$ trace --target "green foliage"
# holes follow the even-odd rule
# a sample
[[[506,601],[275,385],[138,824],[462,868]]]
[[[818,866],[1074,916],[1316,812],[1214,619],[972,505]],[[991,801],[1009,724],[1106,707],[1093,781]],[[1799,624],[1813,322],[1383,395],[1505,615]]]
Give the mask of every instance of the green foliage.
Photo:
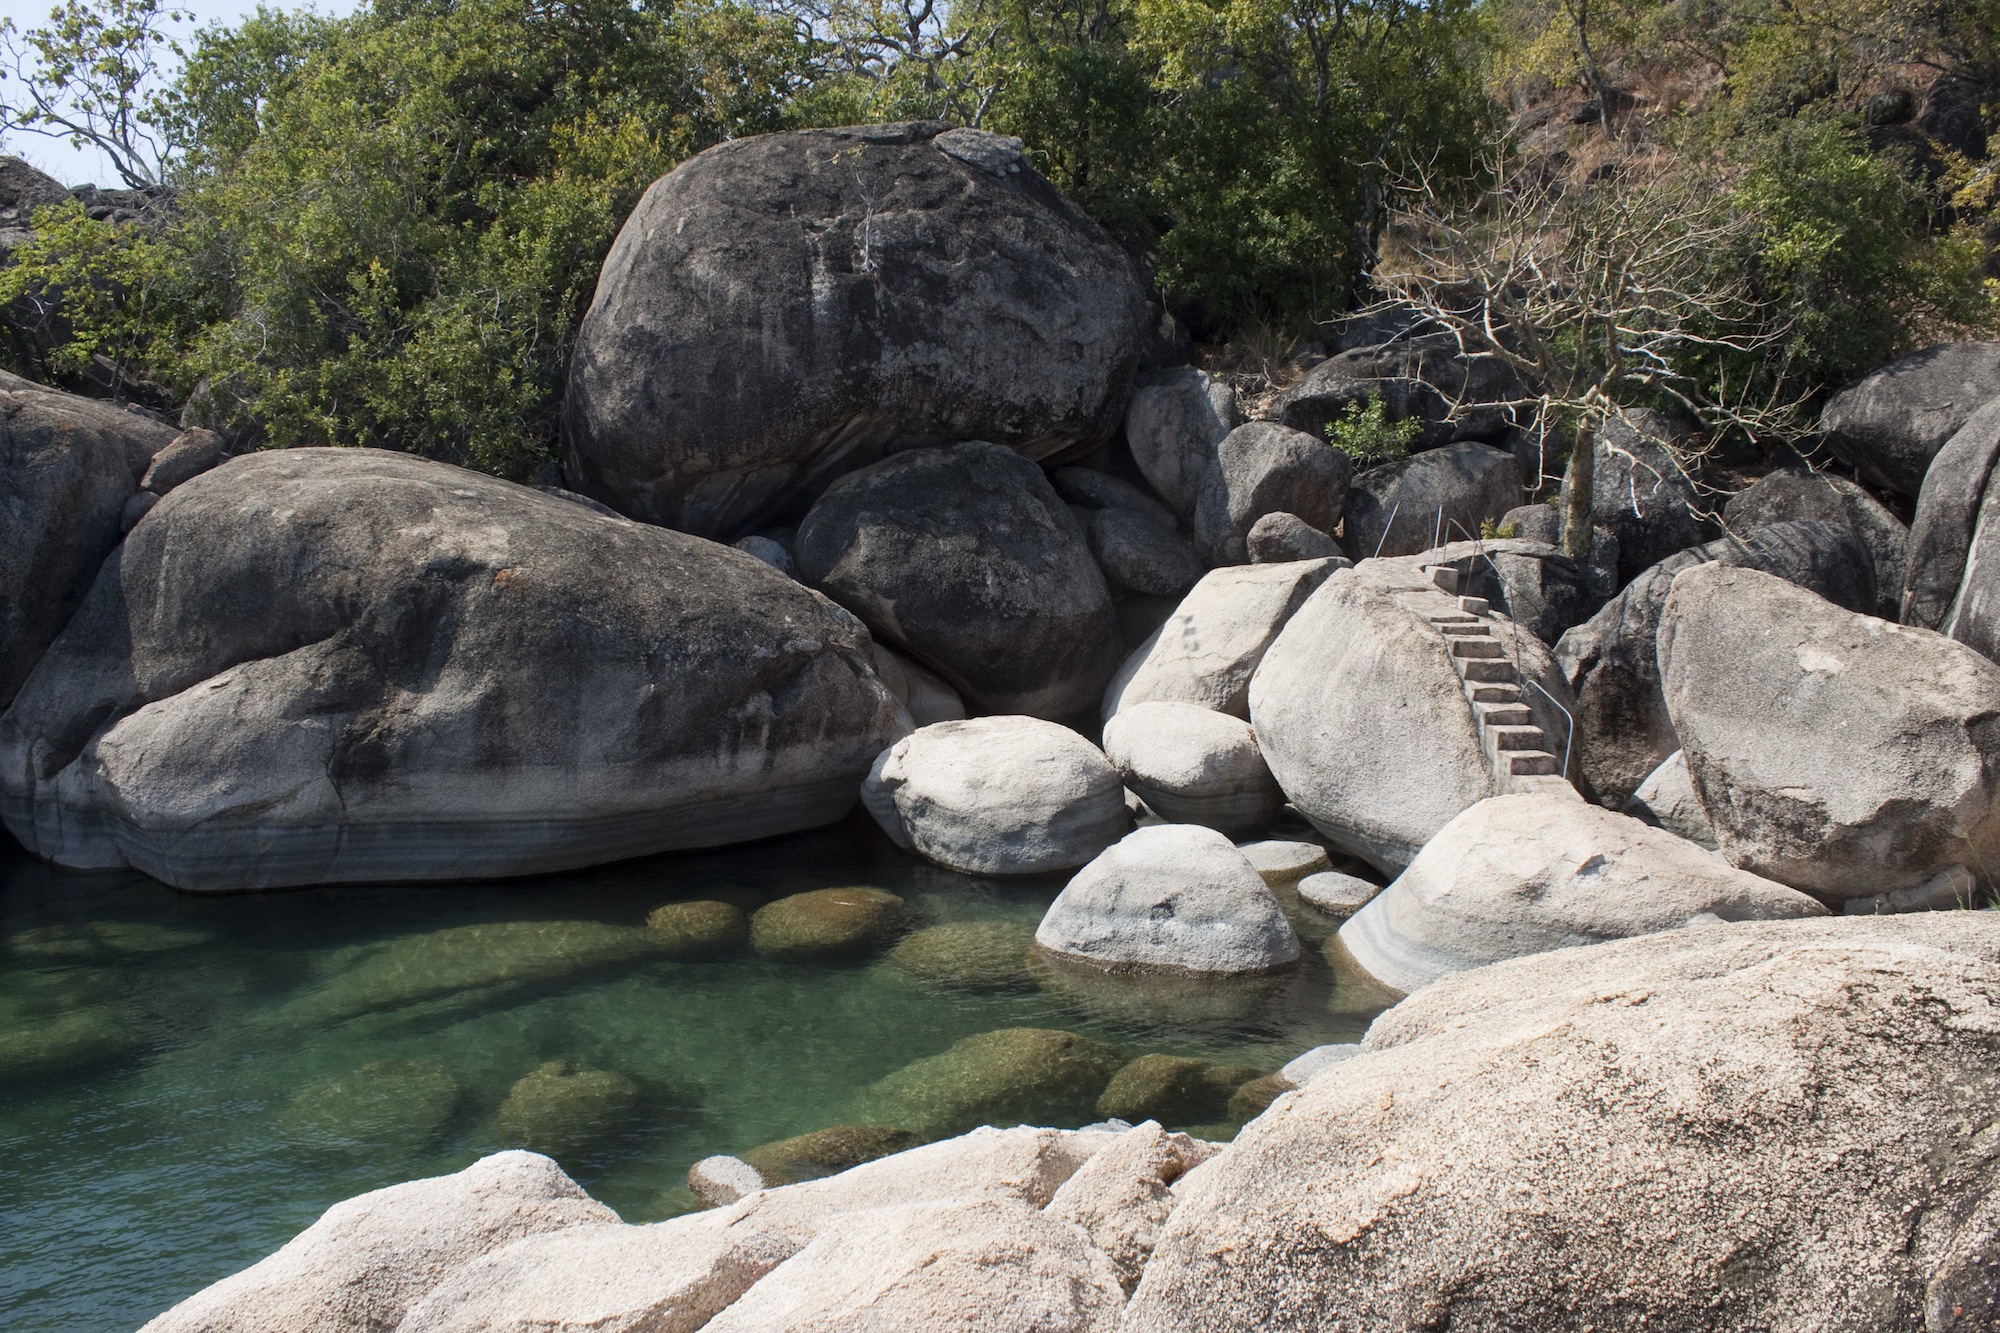
[[[1341,449],[1363,467],[1401,460],[1409,456],[1410,449],[1421,432],[1421,423],[1413,419],[1389,420],[1383,403],[1378,397],[1349,403],[1339,418],[1326,423],[1324,435],[1328,442]]]

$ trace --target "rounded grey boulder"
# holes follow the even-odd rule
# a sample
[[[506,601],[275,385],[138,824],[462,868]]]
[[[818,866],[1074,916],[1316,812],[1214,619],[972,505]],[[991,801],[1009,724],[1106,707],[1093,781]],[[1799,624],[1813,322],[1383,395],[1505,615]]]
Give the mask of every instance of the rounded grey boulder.
[[[1658,647],[1665,697],[1694,788],[1725,858],[1757,874],[1834,898],[1860,898],[1916,887],[1951,866],[1970,866],[1990,887],[2000,855],[2000,667],[1961,644],[1927,631],[1851,613],[1805,590],[1756,570],[1703,566],[1677,576],[1661,617]]]
[[[1125,435],[1137,467],[1156,493],[1181,517],[1193,517],[1205,476],[1214,462],[1218,445],[1242,421],[1233,390],[1226,383],[1210,378],[1205,372],[1185,368],[1156,373],[1143,379],[1133,396],[1125,418]]]
[[[1104,726],[1105,753],[1127,784],[1152,810],[1170,823],[1199,824],[1228,834],[1266,828],[1282,810],[1284,797],[1260,755],[1252,729],[1241,719],[1186,703],[1150,702],[1123,709]]]
[[[1111,435],[1123,415],[1150,317],[1138,270],[1124,250],[1023,161],[1017,141],[929,122],[783,132],[734,140],[694,156],[651,186],[613,243],[579,334],[566,397],[567,474],[579,488],[637,517],[704,535],[732,535],[791,499],[876,458],[896,440],[992,439],[1036,460]]]
[[[0,723],[0,815],[33,852],[78,869],[133,866],[180,888],[215,890],[377,880],[464,879],[551,872],[667,850],[748,840],[839,819],[872,758],[908,724],[872,668],[868,635],[850,616],[750,556],[699,539],[614,518],[493,478],[383,450],[311,449],[247,455],[176,487],[133,532]]]
[[[1877,594],[1875,607],[1863,608],[1886,619],[1898,619],[1911,531],[1870,493],[1846,477],[1797,469],[1778,469],[1729,500],[1723,511],[1724,523],[1738,534],[1768,524],[1796,520],[1810,520],[1851,527],[1866,545],[1872,558]]]
[[[1087,531],[1089,547],[1109,581],[1130,591],[1157,596],[1178,596],[1188,591],[1207,570],[1198,554],[1184,539],[1145,515],[1126,508],[1102,508],[1090,515]]]
[[[863,803],[893,841],[935,863],[961,873],[1006,875],[1047,873],[1083,865],[1124,834],[1131,823],[1118,773],[1097,748],[1067,727],[1034,718],[1013,716],[939,723],[914,732],[882,752],[862,787]]]
[[[1311,435],[1270,421],[1251,421],[1231,431],[1217,446],[1214,464],[1203,474],[1191,529],[1204,558],[1212,565],[1243,564],[1250,560],[1246,538],[1258,520],[1271,513],[1288,512],[1323,531],[1331,531],[1342,519],[1353,469],[1347,454]]]
[[[1822,413],[1821,424],[1828,449],[1871,481],[1903,495],[1917,496],[1935,455],[1980,407],[2000,396],[2000,342],[1964,342],[1932,346],[1885,365],[1833,396]]]
[[[1242,974],[1268,972],[1295,964],[1300,945],[1275,896],[1234,845],[1214,830],[1187,825],[1162,825],[1136,830],[1082,869],[1052,904],[1035,936],[1039,949],[1111,970],[1166,969],[1199,973]]]
[[[1824,916],[1827,909],[1803,893],[1738,869],[1684,839],[1571,796],[1531,793],[1498,796],[1468,808],[1438,832],[1397,879],[1350,918],[1340,931],[1340,940],[1360,967],[1387,986],[1410,994],[1444,975],[1522,955],[1673,929],[1704,913],[1728,921]]]
[[[121,518],[154,457],[175,439],[174,430],[108,404],[62,393],[0,371],[0,710],[8,705],[40,657],[81,604],[99,567],[121,539]]]
[[[1520,466],[1511,454],[1484,444],[1469,442],[1431,450],[1369,469],[1353,479],[1344,520],[1344,541],[1349,555],[1356,560],[1413,555],[1460,538],[1477,538],[1486,522],[1496,522],[1523,502]]]
[[[1607,529],[1618,541],[1618,580],[1625,582],[1674,553],[1715,536],[1715,527],[1705,515],[1711,503],[1703,498],[1700,476],[1684,463],[1686,432],[1658,412],[1639,408],[1608,421],[1593,440],[1592,525]],[[1572,479],[1566,472],[1560,494],[1563,513],[1567,511]]]
[[[997,444],[970,442],[902,453],[839,480],[816,502],[799,529],[795,557],[801,577],[855,613],[885,640],[919,660],[985,711],[1066,717],[1096,701],[1117,664],[1120,644],[1109,590],[1073,516],[1036,465]]]
[[[1339,558],[1345,563],[1338,545],[1331,536],[1292,513],[1280,511],[1265,514],[1252,525],[1244,540],[1251,564],[1276,563],[1314,559]]]

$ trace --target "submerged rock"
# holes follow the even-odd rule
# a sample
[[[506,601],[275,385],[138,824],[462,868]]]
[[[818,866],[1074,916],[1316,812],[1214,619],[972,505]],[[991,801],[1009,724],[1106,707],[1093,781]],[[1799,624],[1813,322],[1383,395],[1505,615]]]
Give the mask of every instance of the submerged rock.
[[[1093,1117],[1096,1100],[1123,1061],[1114,1048],[1070,1032],[1012,1027],[965,1038],[943,1053],[913,1063],[873,1084],[859,1100],[867,1122],[908,1128],[932,1139],[980,1125],[1085,1123]]]
[[[379,880],[480,879],[567,869],[683,847],[717,845],[825,824],[844,815],[869,761],[908,724],[871,667],[867,634],[845,614],[748,555],[680,534],[612,518],[499,479],[381,449],[293,449],[246,455],[175,488],[131,535],[0,724],[0,817],[36,853],[72,868],[134,867],[183,889],[225,890]]]
[[[641,1110],[641,1092],[634,1080],[613,1071],[586,1067],[569,1060],[548,1061],[515,1083],[497,1112],[496,1123],[501,1136],[513,1146],[528,1147],[558,1159],[594,1156],[637,1128]]]
[[[1408,994],[1449,974],[1524,954],[1675,929],[1698,917],[1743,921],[1822,916],[1826,909],[1807,895],[1741,870],[1680,837],[1571,797],[1519,793],[1475,804],[1440,830],[1397,879],[1344,924],[1339,937],[1350,955],[1378,982]]]
[[[141,1052],[147,1043],[135,1029],[135,1014],[118,1002],[98,1002],[56,1012],[22,1012],[11,1004],[0,1008],[0,1076],[12,1080],[31,1080],[82,1073],[126,1060]]]
[[[1983,1151],[1985,1127],[2000,1117],[2000,1083],[1978,1076],[2000,1060],[2000,1030],[1984,1018],[2000,998],[2000,920],[1981,912],[1942,916],[1794,921],[1704,927],[1524,958],[1455,975],[1419,992],[1373,1024],[1360,1054],[1249,1125],[1221,1157],[1187,1178],[1123,1320],[1125,1333],[1262,1333],[1275,1327],[1448,1327],[1480,1333],[1514,1330],[1959,1327],[1983,1325],[2000,1272],[1988,1220],[2000,1165]]]
[[[922,1138],[912,1131],[880,1125],[840,1125],[761,1145],[742,1153],[742,1160],[755,1169],[769,1186],[779,1186],[833,1175],[865,1163],[918,1146]]]
[[[906,928],[910,915],[907,903],[900,896],[874,888],[852,886],[819,890],[784,897],[757,910],[750,919],[750,943],[760,955],[790,961],[807,961],[844,957],[872,951]]]
[[[750,941],[750,920],[741,908],[731,903],[711,900],[693,900],[662,905],[649,913],[646,919],[646,928],[657,948],[668,957],[690,960],[720,957],[739,951]]]
[[[1151,968],[1232,975],[1275,971],[1295,964],[1299,955],[1299,943],[1277,900],[1243,855],[1219,832],[1194,825],[1165,825],[1138,829],[1080,870],[1050,907],[1035,935],[1038,948],[1067,959],[1117,971]]]
[[[1204,1124],[1226,1119],[1231,1098],[1238,1088],[1265,1075],[1265,1070],[1156,1053],[1142,1056],[1119,1069],[1098,1099],[1096,1109],[1100,1115],[1136,1123],[1152,1119],[1168,1125]]]
[[[399,1058],[375,1061],[308,1088],[293,1099],[279,1119],[284,1133],[296,1145],[304,1149],[347,1154],[390,1153],[408,1157],[437,1148],[453,1118],[461,1089],[448,1068],[440,1061]]]
[[[1034,943],[1034,928],[1025,923],[1006,921],[944,923],[918,930],[903,938],[888,954],[891,961],[926,980],[969,989],[1008,989],[1029,983],[1028,954]]]
[[[991,439],[1036,460],[1112,434],[1125,410],[1149,318],[1144,289],[1128,255],[997,136],[917,122],[745,136],[692,157],[650,187],[614,242],[578,336],[565,403],[569,448],[564,469],[578,487],[638,517],[705,536],[733,532],[841,473],[874,461],[898,439]],[[974,138],[996,145],[1012,165],[997,173],[946,149]]]
[[[862,787],[863,803],[893,841],[943,867],[964,873],[1010,875],[1039,874],[1082,866],[1125,832],[1130,824],[1120,777],[1105,756],[1078,733],[1057,724],[1027,717],[995,717],[932,725],[914,733],[883,752]]]

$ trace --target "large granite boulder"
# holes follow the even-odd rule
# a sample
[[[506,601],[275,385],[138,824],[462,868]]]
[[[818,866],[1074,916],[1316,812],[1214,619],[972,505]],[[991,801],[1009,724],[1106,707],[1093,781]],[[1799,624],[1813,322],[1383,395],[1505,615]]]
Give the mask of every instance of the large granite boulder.
[[[1880,368],[1839,392],[1827,404],[1820,419],[1827,447],[1869,481],[1906,496],[1918,496],[1933,458],[1975,411],[2000,396],[2000,342],[1967,342],[1938,345],[1912,354]]]
[[[862,787],[863,803],[894,842],[945,868],[971,874],[1039,874],[1079,867],[1124,835],[1130,823],[1120,776],[1103,754],[1074,730],[1029,717],[989,717],[929,725],[882,751]]]
[[[108,404],[63,393],[0,371],[0,709],[6,708],[40,657],[81,604],[100,566],[122,538],[121,513],[137,492],[154,456],[175,439],[173,429]]]
[[[1702,494],[1703,479],[1688,458],[1687,433],[1658,412],[1638,408],[1608,420],[1593,438],[1592,526],[1607,529],[1618,542],[1618,578],[1621,585],[1672,554],[1716,536],[1715,524],[1706,516],[1714,504]],[[1560,494],[1562,512],[1567,513],[1572,477],[1566,472]]]
[[[841,817],[870,761],[909,724],[873,670],[867,633],[846,613],[749,556],[712,543],[616,518],[493,478],[387,451],[328,449],[250,454],[175,488],[133,532],[0,722],[0,815],[33,852],[73,868],[135,867],[184,889],[237,889],[376,880],[466,879],[554,871],[684,847],[717,845],[815,826]]]
[[[1415,420],[1421,424],[1416,446],[1427,449],[1467,440],[1488,439],[1502,433],[1525,407],[1526,394],[1514,371],[1496,358],[1464,355],[1455,336],[1442,332],[1346,350],[1317,364],[1301,382],[1280,396],[1278,407],[1285,425],[1322,435],[1353,406],[1379,399],[1389,421]]]
[[[268,1258],[195,1294],[145,1325],[145,1333],[350,1333],[357,1329],[394,1330],[409,1311],[453,1270],[520,1239],[586,1225],[618,1222],[615,1212],[585,1195],[548,1157],[511,1150],[488,1157],[455,1174],[392,1186],[334,1204],[318,1221]]]
[[[1873,495],[1846,477],[1792,468],[1773,471],[1730,499],[1723,509],[1723,521],[1731,532],[1741,533],[1770,524],[1802,519],[1851,526],[1867,547],[1872,558],[1877,598],[1869,612],[1891,620],[1899,619],[1911,531]]]
[[[1119,659],[1118,629],[1109,590],[1076,521],[1037,466],[997,444],[972,442],[902,453],[840,480],[815,503],[799,529],[796,557],[802,577],[859,615],[875,633],[924,663],[985,711],[1063,718],[1097,701]]]
[[[1151,487],[1183,518],[1192,518],[1208,471],[1214,464],[1218,446],[1242,421],[1232,388],[1198,370],[1183,368],[1153,373],[1143,379],[1133,395],[1125,419],[1125,436],[1135,463]]]
[[[1662,609],[1677,574],[1706,562],[1757,568],[1790,580],[1859,612],[1875,606],[1872,557],[1850,526],[1799,520],[1759,528],[1680,552],[1644,571],[1589,620],[1567,631],[1556,645],[1556,657],[1576,699],[1578,750],[1582,773],[1601,800],[1620,805],[1678,745],[1661,690],[1655,641]]]
[[[1124,1333],[1243,1333],[1336,1328],[1449,1328],[1455,1333],[1580,1333],[1593,1329],[1957,1329],[1989,1326],[2000,1266],[1992,1232],[2000,1160],[1986,1150],[1988,1128],[2000,1115],[2000,1083],[1983,1076],[2000,1058],[2000,918],[1953,912],[1914,918],[1812,920],[1703,926],[1514,960],[1452,976],[1414,995],[1374,1022],[1358,1055],[1324,1073],[1253,1121],[1221,1156],[1186,1177],[1121,1326]]]
[[[1806,894],[1740,870],[1674,834],[1569,796],[1536,793],[1499,796],[1472,806],[1441,829],[1397,879],[1346,922],[1339,935],[1350,956],[1377,981],[1409,994],[1445,975],[1522,955],[1675,929],[1702,913],[1727,921],[1824,916],[1826,909]]]
[[[1995,462],[2000,459],[2000,400],[1977,410],[1938,452],[1924,481],[1911,534],[1901,607],[1903,623],[1939,631],[1996,660],[2000,658],[2000,536],[2000,493],[1992,484]]]
[[[1258,667],[1250,689],[1250,715],[1263,756],[1292,804],[1335,844],[1388,872],[1398,872],[1450,819],[1477,802],[1513,788],[1518,777],[1559,777],[1570,696],[1548,648],[1498,614],[1480,617],[1461,612],[1457,601],[1437,589],[1413,560],[1379,560],[1334,573],[1289,621]]]
[[[1166,622],[1134,651],[1119,668],[1105,692],[1102,715],[1108,720],[1123,708],[1148,701],[1185,702],[1248,720],[1248,691],[1253,674],[1285,623],[1340,564],[1331,558],[1255,566],[1228,567],[1211,571],[1189,592]]]
[[[1104,725],[1104,751],[1128,787],[1158,815],[1171,823],[1199,824],[1231,835],[1268,829],[1282,810],[1285,798],[1261,756],[1252,728],[1243,719],[1188,703],[1155,701],[1125,707]]]
[[[1277,899],[1242,853],[1220,832],[1192,825],[1169,824],[1137,829],[1079,871],[1047,911],[1035,937],[1038,948],[1055,955],[1108,970],[1161,969],[1208,974],[1256,974],[1293,966],[1299,958],[1299,943]]]
[[[1245,543],[1250,562],[1254,564],[1286,562],[1340,557],[1342,553],[1336,541],[1324,531],[1307,523],[1296,515],[1281,510],[1259,517],[1246,535]]]
[[[1311,435],[1270,421],[1252,421],[1236,428],[1217,446],[1213,464],[1204,474],[1192,520],[1192,534],[1204,558],[1213,566],[1243,564],[1250,560],[1246,537],[1261,518],[1272,513],[1290,513],[1324,532],[1333,530],[1343,518],[1353,467],[1345,453]]]
[[[923,122],[768,134],[724,143],[685,162],[650,188],[613,243],[579,333],[565,402],[570,483],[636,517],[704,535],[730,535],[900,442],[981,438],[1039,459],[1110,436],[1123,416],[1150,318],[1143,286],[1128,254],[1022,160],[1016,140]]]
[[[1704,566],[1679,575],[1661,616],[1657,647],[1666,700],[1692,782],[1725,858],[1758,874],[1830,897],[1856,898],[1914,888],[1950,867],[1965,866],[1990,886],[2000,855],[2000,666],[1942,636],[1847,611],[1797,586],[1753,569]]]
[[[1511,454],[1484,444],[1468,442],[1428,451],[1366,470],[1352,480],[1342,537],[1348,553],[1355,560],[1413,555],[1450,540],[1477,538],[1486,523],[1496,522],[1523,502],[1522,480],[1518,463]]]

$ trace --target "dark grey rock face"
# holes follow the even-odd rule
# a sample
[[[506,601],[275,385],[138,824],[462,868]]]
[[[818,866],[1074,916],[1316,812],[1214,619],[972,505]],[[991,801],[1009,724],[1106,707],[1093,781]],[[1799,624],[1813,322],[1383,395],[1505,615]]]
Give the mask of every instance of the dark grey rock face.
[[[1309,524],[1295,514],[1281,511],[1264,514],[1252,525],[1244,541],[1252,564],[1275,563],[1316,559],[1344,559],[1335,540],[1324,531]]]
[[[607,517],[522,486],[399,454],[357,449],[280,451],[241,458],[179,486],[138,525],[0,722],[0,816],[34,852],[79,869],[131,865],[181,888],[218,890],[357,881],[476,878],[553,871],[676,848],[722,844],[823,824],[844,814],[875,755],[909,724],[872,669],[869,638],[852,617],[748,555],[697,538]]]
[[[1288,512],[1325,532],[1340,524],[1354,467],[1345,453],[1304,432],[1267,421],[1252,421],[1236,428],[1217,446],[1215,459],[1203,477],[1191,526],[1196,544],[1211,565],[1248,563],[1247,535],[1258,520],[1271,513]]]
[[[1147,375],[1133,394],[1123,427],[1135,464],[1150,485],[1174,512],[1185,518],[1193,516],[1203,482],[1222,440],[1242,422],[1233,389],[1198,370],[1184,368]]]
[[[0,372],[0,709],[9,703],[35,664],[80,605],[100,565],[121,540],[121,519],[154,455],[174,439],[174,430],[109,404],[64,393]]]
[[[1822,414],[1821,425],[1828,448],[1869,480],[1906,496],[1918,496],[1934,456],[1977,410],[2000,395],[2000,341],[1943,344],[1911,354],[1869,374],[1831,398]]]
[[[1137,268],[1119,245],[1019,160],[1018,145],[995,137],[923,122],[773,134],[726,143],[690,159],[651,187],[614,243],[578,338],[566,405],[571,483],[636,517],[704,535],[734,534],[786,501],[879,458],[890,442],[986,438],[1037,460],[1110,435],[1122,420],[1150,320]]]
[[[1592,525],[1608,530],[1618,541],[1618,576],[1621,583],[1629,582],[1644,570],[1671,555],[1717,535],[1714,524],[1702,516],[1711,505],[1701,495],[1697,480],[1674,456],[1685,433],[1655,411],[1639,409],[1611,421],[1595,437],[1592,497]],[[1563,508],[1567,507],[1571,481],[1566,474],[1561,493]]]
[[[1458,441],[1493,438],[1513,423],[1509,404],[1525,396],[1515,372],[1494,359],[1461,356],[1456,340],[1450,334],[1434,334],[1349,350],[1323,361],[1279,400],[1281,419],[1294,428],[1320,435],[1352,405],[1380,398],[1389,421],[1415,420],[1423,424],[1416,446],[1428,449]]]
[[[1091,513],[1087,528],[1089,545],[1104,574],[1114,585],[1146,595],[1178,597],[1188,591],[1207,570],[1194,549],[1182,537],[1148,517],[1129,509],[1106,508]]]
[[[1795,469],[1774,471],[1731,499],[1723,509],[1724,522],[1731,530],[1739,532],[1777,522],[1804,519],[1851,526],[1867,546],[1873,559],[1878,603],[1870,612],[1891,620],[1898,618],[1908,552],[1909,528],[1863,488],[1844,477]]]
[[[799,530],[795,556],[802,577],[860,616],[876,633],[929,666],[983,710],[1058,719],[1096,703],[1119,660],[1118,630],[1109,591],[1076,520],[1035,464],[996,444],[974,442],[905,452],[839,480],[812,508]]]
[[[1356,560],[1413,555],[1459,538],[1478,537],[1485,522],[1498,520],[1523,502],[1519,465],[1512,455],[1479,443],[1464,443],[1425,452],[1363,472],[1352,481],[1345,521],[1344,539],[1349,555]]]
[[[1661,689],[1656,643],[1662,609],[1677,574],[1707,562],[1758,569],[1800,585],[1849,610],[1865,613],[1875,605],[1872,557],[1850,526],[1798,520],[1771,525],[1679,552],[1642,573],[1589,620],[1566,632],[1556,646],[1556,659],[1577,700],[1577,745],[1584,775],[1602,800],[1619,805],[1679,746]]]
[[[1504,539],[1479,545],[1483,558],[1473,561],[1467,592],[1485,599],[1545,643],[1555,643],[1566,631],[1591,617],[1607,599],[1595,572],[1562,555],[1555,546],[1529,541]]]
[[[1951,618],[1965,580],[1969,558],[1995,462],[2000,460],[2000,401],[1976,411],[1938,452],[1925,478],[1911,530],[1902,601],[1903,622],[1941,631]]]

